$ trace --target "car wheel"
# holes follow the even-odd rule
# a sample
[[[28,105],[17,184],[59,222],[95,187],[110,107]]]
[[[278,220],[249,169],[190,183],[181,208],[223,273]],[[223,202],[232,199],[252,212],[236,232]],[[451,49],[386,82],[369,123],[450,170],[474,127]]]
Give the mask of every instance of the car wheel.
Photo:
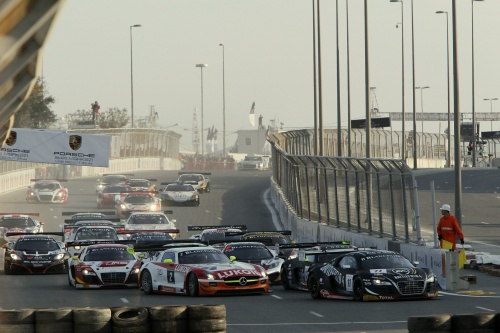
[[[208,184],[205,190],[205,192],[209,193],[210,191],[210,187]]]
[[[191,274],[188,278],[188,295],[194,297],[199,295],[199,285],[198,280],[195,274]]]
[[[280,272],[282,284],[284,289],[286,290],[290,290],[291,289],[289,280],[288,279],[288,273],[286,269],[284,268],[282,268],[281,272]]]
[[[11,270],[10,265],[6,262],[8,261],[4,261],[4,274],[6,275],[10,275],[12,273]]]
[[[68,272],[68,283],[69,287],[73,287],[73,285],[71,281],[70,275]]]
[[[355,301],[363,301],[364,287],[363,283],[361,279],[361,278],[358,277],[354,280],[353,285],[353,296]]]
[[[144,270],[141,276],[141,287],[143,291],[147,294],[151,294],[153,291],[153,287],[151,274],[148,270]]]
[[[312,298],[316,299],[320,298],[320,290],[319,281],[316,275],[316,274],[313,273],[309,275],[307,282],[308,289],[312,297]]]

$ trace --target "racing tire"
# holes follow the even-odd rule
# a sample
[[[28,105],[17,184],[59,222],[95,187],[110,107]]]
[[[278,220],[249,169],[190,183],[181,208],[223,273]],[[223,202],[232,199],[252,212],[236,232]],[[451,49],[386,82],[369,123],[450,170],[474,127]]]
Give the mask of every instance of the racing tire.
[[[78,308],[73,310],[74,333],[112,333],[111,320],[111,308]]]
[[[451,315],[447,314],[438,314],[440,315],[419,316],[409,317],[407,321],[407,325],[409,333],[414,333],[435,332],[433,333],[442,332],[452,332],[452,322]]]
[[[138,333],[145,332],[149,332],[149,312],[147,308],[141,307],[133,308],[135,307],[124,307],[120,308],[116,308],[112,309],[111,320],[113,328],[113,331],[126,332],[133,332]]]
[[[7,262],[8,261],[4,261],[4,274],[6,275],[10,275],[12,274],[12,270],[10,266]]]
[[[140,281],[141,283],[141,288],[144,292],[146,294],[152,294],[153,290],[153,286],[151,274],[148,270],[144,270],[141,275]]]
[[[465,332],[475,332],[490,333],[496,332],[496,313],[477,313],[475,314],[466,314],[454,315],[451,317],[451,321],[452,331],[460,333]]]
[[[313,273],[308,276],[307,284],[308,288],[308,289],[313,299],[318,299],[321,297],[320,294],[320,290],[319,281],[315,273]]]
[[[205,320],[193,321],[189,321],[189,332],[198,333],[221,332],[226,332],[227,325],[226,323],[226,319],[203,319]]]
[[[0,332],[19,333],[35,333],[35,314],[33,309],[22,309],[20,310],[0,310]]]
[[[210,190],[210,186],[208,183],[205,189],[205,192],[208,193],[210,193],[211,189]]]
[[[291,288],[290,283],[288,279],[288,274],[286,269],[284,268],[282,268],[281,272],[280,272],[282,284],[284,289],[286,290],[290,290]]]
[[[170,333],[187,332],[189,331],[188,316],[188,307],[180,305],[178,306],[175,305],[171,306],[154,306],[149,308],[151,329],[151,333]]]
[[[199,286],[198,279],[195,274],[191,274],[188,276],[187,287],[188,296],[195,297],[199,295]]]
[[[189,320],[193,320],[195,321],[199,320],[214,319],[226,319],[226,308],[224,304],[218,305],[188,305],[188,314]]]
[[[363,283],[361,279],[361,278],[358,277],[354,279],[353,286],[353,297],[355,301],[357,301],[362,302],[363,300],[364,291],[365,291]]]
[[[73,313],[71,308],[60,308],[58,309],[40,309],[35,311],[35,331],[38,333],[56,333],[73,332]]]

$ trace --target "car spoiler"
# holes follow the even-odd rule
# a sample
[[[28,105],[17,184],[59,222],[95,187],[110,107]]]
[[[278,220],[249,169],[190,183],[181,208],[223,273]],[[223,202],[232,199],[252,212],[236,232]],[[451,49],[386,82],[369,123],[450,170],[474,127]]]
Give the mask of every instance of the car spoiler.
[[[62,212],[61,215],[64,216],[71,216],[77,214],[98,214],[111,215],[115,215],[115,212],[113,211],[92,211],[90,212]]]
[[[11,212],[0,212],[0,216],[3,215],[23,215],[36,216],[40,216],[40,214],[38,213],[27,213]]]
[[[142,252],[140,251],[146,252],[161,251],[172,248],[191,247],[200,246],[207,246],[206,242],[188,239],[178,240],[159,241],[155,244],[155,240],[149,244],[146,242],[138,242],[137,246],[134,248],[136,252]]]
[[[324,245],[329,246],[327,245],[334,246],[351,246],[349,241],[336,241],[334,242],[317,242],[305,243],[285,244],[276,244],[278,245],[280,249],[291,248],[311,248],[315,246],[319,246]],[[330,249],[334,249],[333,247]],[[337,248],[341,248],[343,247],[339,247]]]
[[[30,179],[31,182],[44,181],[53,181],[64,182],[68,182],[68,180],[66,179]]]
[[[4,235],[7,237],[14,236],[31,236],[46,235],[63,236],[63,233],[61,232],[45,232],[35,233],[17,232],[8,232]]]
[[[161,182],[161,185],[179,184],[184,184],[195,185],[193,184],[197,185],[199,183],[196,181],[175,181],[171,182]]]
[[[241,235],[243,236],[248,235],[249,238],[254,237],[266,237],[268,238],[273,236],[268,234],[278,234],[286,236],[291,236],[291,231],[289,230],[283,230],[281,231],[262,231],[242,232],[228,232],[227,231],[226,236],[234,236],[242,234]]]
[[[134,174],[127,174],[117,173],[119,174],[113,173],[105,173],[101,176],[117,175],[118,176],[122,175],[127,176],[134,176]]]
[[[165,214],[167,215],[170,214],[173,214],[173,210],[165,210],[161,212]],[[146,212],[136,212],[139,214],[144,213],[148,213]],[[154,212],[157,213],[159,212]],[[133,213],[135,213],[134,211]]]
[[[216,226],[212,225],[212,226],[203,225],[201,226],[189,226],[187,227],[188,231],[196,231],[212,229],[218,229],[222,230],[227,229],[234,229],[247,230],[247,226],[245,225],[222,225]]]
[[[77,222],[92,221],[98,221],[95,223],[104,222],[111,222],[113,223],[118,222],[118,224],[121,220],[118,218],[82,218],[80,219],[65,219],[64,221],[65,225],[73,225],[77,223]],[[88,224],[85,225],[100,225],[98,224],[92,224]]]
[[[136,244],[136,240],[80,240],[82,241],[78,241],[70,242],[66,243],[66,247],[85,246],[93,245],[98,244]]]
[[[119,234],[134,234],[150,232],[169,233],[178,233],[180,232],[179,229],[144,229],[134,230],[122,229],[116,232]]]
[[[122,193],[126,193],[131,194],[129,193],[138,194],[142,193],[146,194],[150,194],[152,193],[157,194],[160,192],[156,190],[129,190],[127,191],[120,192],[120,194]]]
[[[178,172],[178,175],[191,174],[198,174],[207,175],[211,175],[211,172],[196,172],[192,171],[194,172]]]

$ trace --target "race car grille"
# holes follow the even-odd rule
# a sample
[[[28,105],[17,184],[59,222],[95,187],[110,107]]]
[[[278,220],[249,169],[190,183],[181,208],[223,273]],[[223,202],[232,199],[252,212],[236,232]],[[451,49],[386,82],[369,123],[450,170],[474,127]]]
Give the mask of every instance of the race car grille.
[[[423,293],[424,287],[424,281],[420,280],[418,281],[402,281],[398,282],[398,288],[403,295],[408,295],[419,294]]]
[[[52,201],[52,197],[53,199],[52,195],[39,195],[39,200],[41,201],[48,202]]]
[[[255,276],[247,276],[245,277],[234,277],[226,279],[225,280],[225,284],[228,286],[242,286],[242,285],[248,286],[255,285],[259,283],[259,278]],[[245,278],[246,279],[243,285],[240,280],[241,278]]]
[[[111,273],[102,273],[101,276],[102,282],[106,284],[120,283],[124,283],[126,278],[126,273],[124,272],[119,272],[121,273],[115,272]]]

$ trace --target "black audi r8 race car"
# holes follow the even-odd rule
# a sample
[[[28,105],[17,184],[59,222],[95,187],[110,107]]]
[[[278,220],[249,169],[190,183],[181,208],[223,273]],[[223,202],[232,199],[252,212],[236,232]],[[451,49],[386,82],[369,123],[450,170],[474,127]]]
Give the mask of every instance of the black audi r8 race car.
[[[316,299],[320,298],[341,299],[353,299],[357,301],[390,300],[405,299],[431,299],[438,296],[438,284],[436,275],[429,268],[418,268],[406,258],[397,252],[377,250],[367,250],[348,253],[340,256],[327,263],[314,267],[308,275],[307,285],[312,297]]]
[[[285,260],[281,268],[281,279],[284,289],[289,290],[291,289],[307,291],[307,278],[309,273],[312,268],[330,261],[343,254],[357,251],[356,247],[350,245],[350,243],[345,241],[341,241],[337,242],[309,243],[298,243],[284,246],[280,246],[280,253],[283,248],[293,247],[293,253],[290,259]]]
[[[34,274],[39,273],[43,274],[52,273],[66,273],[66,268],[65,261],[68,257],[67,253],[65,249],[64,243],[57,241],[48,235],[54,235],[61,236],[63,233],[40,233],[32,235],[23,235],[19,233],[7,233],[7,236],[21,236],[14,242],[9,242],[2,247],[5,249],[4,262],[4,273],[7,275],[18,273],[27,274]]]

